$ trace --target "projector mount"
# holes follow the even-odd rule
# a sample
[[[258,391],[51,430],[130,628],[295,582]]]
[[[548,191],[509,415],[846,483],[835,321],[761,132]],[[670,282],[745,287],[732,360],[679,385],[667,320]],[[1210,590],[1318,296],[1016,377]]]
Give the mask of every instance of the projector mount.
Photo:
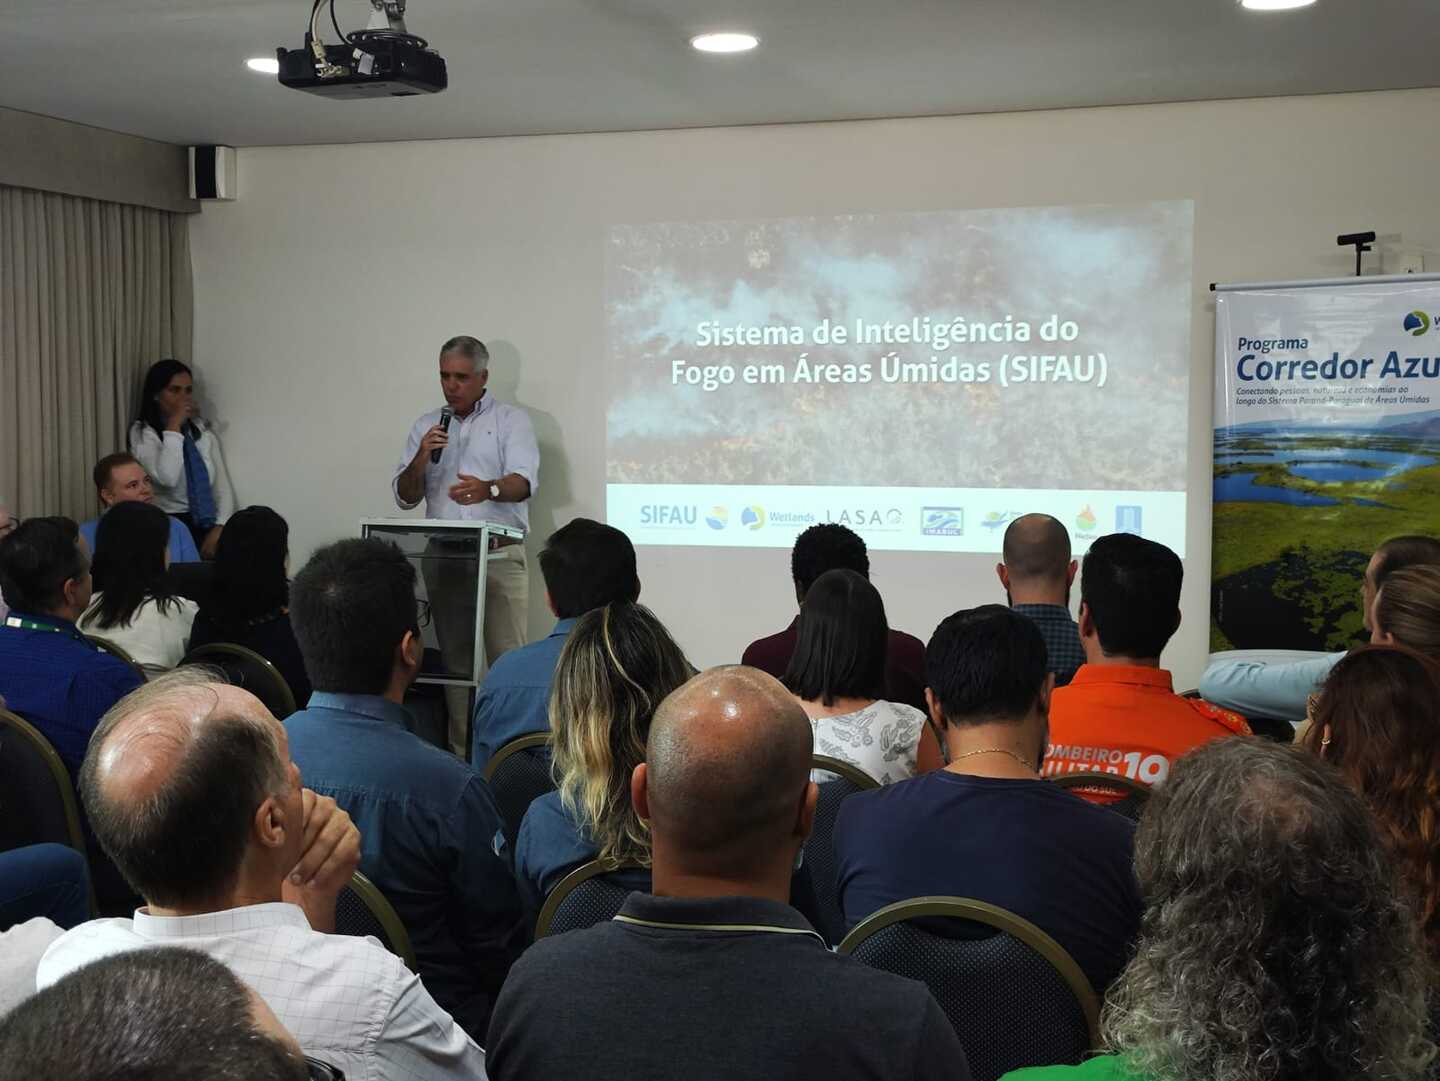
[[[400,97],[441,92],[449,85],[445,61],[424,39],[407,31],[405,20],[407,0],[370,0],[372,11],[368,25],[362,30],[345,33],[337,20],[335,0],[310,0],[312,5],[303,45],[297,49],[277,48],[278,80],[283,86],[337,99]],[[337,40],[329,44],[323,39],[320,24],[322,12],[327,6]]]
[[[373,55],[377,46],[405,45],[418,50],[429,48],[426,40],[408,32],[404,19],[407,0],[371,0],[372,13],[366,29],[348,33],[340,29],[335,11],[335,0],[328,0],[331,22],[341,41],[355,48],[356,70],[367,75],[374,64]],[[315,58],[316,75],[321,78],[334,78],[346,74],[346,69],[331,62],[319,31],[320,10],[327,5],[327,0],[314,0],[308,36],[309,47]]]

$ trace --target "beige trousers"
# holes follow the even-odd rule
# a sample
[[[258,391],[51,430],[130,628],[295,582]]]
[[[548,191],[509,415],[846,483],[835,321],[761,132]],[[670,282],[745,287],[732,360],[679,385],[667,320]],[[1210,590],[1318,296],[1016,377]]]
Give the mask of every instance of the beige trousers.
[[[476,566],[472,557],[458,558],[425,558],[424,575],[437,637],[447,670],[452,674],[470,674],[475,648]],[[525,549],[520,543],[491,551],[487,560],[486,603],[483,632],[487,664],[492,666],[501,654],[525,643],[528,617],[529,576]],[[450,750],[462,759],[468,758],[471,714],[471,688],[448,685],[446,691]]]

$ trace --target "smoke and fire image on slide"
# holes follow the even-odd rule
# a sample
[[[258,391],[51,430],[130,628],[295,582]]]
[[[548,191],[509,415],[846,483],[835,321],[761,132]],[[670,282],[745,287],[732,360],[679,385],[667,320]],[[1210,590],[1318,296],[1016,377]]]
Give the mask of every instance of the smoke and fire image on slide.
[[[1184,491],[1190,371],[1193,205],[1186,201],[1135,205],[917,212],[745,221],[612,226],[606,248],[607,481],[613,485],[874,485],[985,489]]]

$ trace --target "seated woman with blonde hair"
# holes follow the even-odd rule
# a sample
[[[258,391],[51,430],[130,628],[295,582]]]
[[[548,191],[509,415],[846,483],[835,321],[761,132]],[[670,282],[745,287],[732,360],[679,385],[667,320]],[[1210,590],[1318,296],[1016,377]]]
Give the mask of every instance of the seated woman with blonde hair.
[[[649,609],[631,602],[614,602],[580,617],[567,639],[555,671],[550,701],[553,771],[559,789],[533,801],[522,822],[516,842],[515,872],[522,899],[533,916],[553,887],[571,870],[598,857],[647,867],[650,860],[650,835],[631,804],[631,774],[644,759],[651,720],[658,705],[696,672],[664,626]]]

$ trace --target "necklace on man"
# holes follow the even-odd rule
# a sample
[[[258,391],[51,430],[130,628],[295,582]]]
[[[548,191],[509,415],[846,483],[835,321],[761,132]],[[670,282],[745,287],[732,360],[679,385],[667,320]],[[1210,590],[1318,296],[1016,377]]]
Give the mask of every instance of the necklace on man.
[[[984,754],[998,753],[1008,755],[1032,773],[1036,772],[1034,765],[1028,762],[1019,755],[1009,749],[998,747],[992,747],[965,752],[950,759],[950,765],[968,758]]]

